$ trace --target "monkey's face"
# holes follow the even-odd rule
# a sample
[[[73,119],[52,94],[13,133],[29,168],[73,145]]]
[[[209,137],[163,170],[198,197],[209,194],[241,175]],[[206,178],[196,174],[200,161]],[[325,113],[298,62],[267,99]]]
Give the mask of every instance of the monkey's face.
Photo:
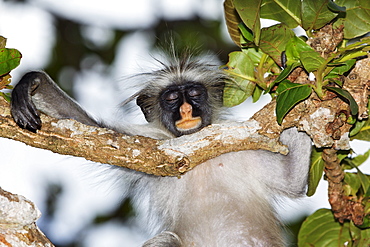
[[[211,108],[208,102],[208,96],[206,88],[202,84],[198,84],[189,82],[181,85],[171,85],[161,92],[159,100],[161,111],[161,122],[168,130],[176,136],[179,136],[196,132],[208,125],[211,124]]]

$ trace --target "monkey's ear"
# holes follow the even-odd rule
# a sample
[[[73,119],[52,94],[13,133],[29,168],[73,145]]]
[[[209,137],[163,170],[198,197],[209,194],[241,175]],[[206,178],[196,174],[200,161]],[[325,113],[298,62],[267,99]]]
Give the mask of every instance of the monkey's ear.
[[[148,122],[152,122],[154,121],[154,117],[152,111],[152,104],[151,106],[152,97],[149,95],[145,94],[141,94],[137,97],[136,102],[136,104],[140,107],[145,117]]]

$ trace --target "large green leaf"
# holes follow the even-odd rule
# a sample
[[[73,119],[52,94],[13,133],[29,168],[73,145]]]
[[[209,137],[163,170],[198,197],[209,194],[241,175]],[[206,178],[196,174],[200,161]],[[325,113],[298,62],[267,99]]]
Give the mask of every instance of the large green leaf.
[[[234,0],[234,6],[240,17],[246,26],[253,32],[255,45],[256,44],[257,46],[259,43],[261,27],[260,20],[260,14],[261,0],[246,1],[244,0]]]
[[[277,95],[276,103],[277,101],[276,109],[276,113],[277,121],[280,125],[282,123],[283,119],[288,112],[297,104],[311,95],[312,89],[309,84],[302,84],[292,83],[286,80],[280,83],[277,89],[278,97]]]
[[[287,44],[291,39],[294,35],[294,32],[284,24],[279,24],[267,28],[263,28],[261,32],[261,36],[259,48],[265,53],[269,55],[275,62],[281,66],[281,55],[282,53],[285,49]]]
[[[254,90],[257,85],[253,82],[254,78],[254,67],[252,59],[244,52],[233,52],[229,54],[229,60],[228,64],[224,68],[225,72],[231,75],[234,80],[229,82],[225,85],[224,92],[224,105],[229,107],[237,105],[245,101],[248,97],[252,96]]]
[[[322,151],[320,151],[315,148],[314,148],[311,155],[311,164],[309,174],[309,180],[308,185],[307,196],[313,196],[316,191],[318,185],[323,175],[324,166],[324,162],[322,158]]]
[[[22,56],[20,52],[19,51],[15,49],[11,49],[3,48],[4,49],[0,49],[0,76],[8,73],[19,65]]]
[[[235,9],[233,2],[233,0],[225,0],[224,3],[224,12],[226,24],[228,31],[229,34],[232,40],[239,46],[240,46],[240,31],[238,27],[238,25],[242,22],[238,14]]]
[[[328,7],[329,0],[316,0],[314,1],[302,1],[302,27],[306,30],[314,30],[318,29],[322,27],[328,23],[337,16],[337,14],[331,11]]]
[[[261,18],[263,18],[275,20],[285,24],[286,25],[291,28],[294,28],[301,24],[301,0],[263,0],[262,3],[260,12]],[[252,0],[247,2],[253,2]]]
[[[347,39],[352,39],[360,36],[370,32],[370,0],[336,0],[336,4],[340,6],[344,6],[347,8],[346,15],[344,21],[344,37]]]
[[[314,246],[321,247],[344,246],[352,246],[352,239],[350,234],[349,223],[347,222],[343,224],[336,222],[332,213],[330,209],[319,209],[313,214],[308,217],[303,223],[299,232],[298,237],[298,247],[310,247]]]

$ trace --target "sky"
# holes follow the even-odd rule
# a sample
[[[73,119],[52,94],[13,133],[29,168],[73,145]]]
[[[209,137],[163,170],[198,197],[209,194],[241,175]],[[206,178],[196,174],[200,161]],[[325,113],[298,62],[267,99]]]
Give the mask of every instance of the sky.
[[[12,73],[14,82],[18,80],[25,71],[42,69],[47,63],[51,55],[51,48],[54,41],[54,27],[51,17],[46,10],[56,11],[72,19],[82,20],[91,26],[85,31],[97,42],[106,42],[100,37],[110,37],[109,27],[145,27],[155,20],[155,16],[159,13],[163,13],[167,18],[176,18],[197,13],[214,19],[222,17],[222,0],[184,0],[180,1],[166,0],[137,0],[133,1],[108,0],[102,1],[80,0],[33,0],[27,5],[21,5],[10,2],[0,2],[0,15],[3,21],[0,22],[0,34],[8,39],[7,48],[16,48],[22,52],[23,56],[21,65]],[[103,212],[113,209],[122,199],[118,181],[108,181],[106,170],[82,158],[58,155],[51,152],[30,147],[22,143],[0,138],[0,148],[2,155],[0,165],[0,186],[4,189],[14,193],[23,195],[34,202],[43,211],[44,190],[48,180],[60,182],[66,186],[66,190],[61,199],[61,208],[58,212],[56,224],[49,226],[54,238],[61,240],[67,240],[81,229],[86,221],[95,216],[97,212]],[[109,88],[98,82],[103,80],[105,76],[98,68],[80,74],[74,89],[78,100],[82,105],[96,116],[107,117],[114,115],[117,110],[116,105],[120,102],[114,99],[121,98],[115,87]],[[112,80],[119,81],[121,77],[141,71],[150,56],[147,52],[149,44],[145,40],[142,33],[135,33],[120,45],[117,57],[109,76]],[[137,246],[146,238],[133,229],[112,224],[95,229],[87,234],[85,242],[87,247],[116,246]],[[319,192],[313,198],[306,198],[290,203],[284,203],[279,211],[284,219],[291,219],[301,213],[311,213],[321,207],[328,207],[328,203],[322,198],[326,197],[326,182],[319,186]],[[362,153],[369,149],[369,144],[357,143],[357,152]],[[139,61],[128,68],[126,61],[128,60]],[[241,117],[247,119],[253,112]],[[253,108],[261,107],[266,101]],[[103,240],[99,237],[102,233],[105,236]],[[115,97],[106,96],[102,91]],[[228,39],[225,28],[225,39]]]

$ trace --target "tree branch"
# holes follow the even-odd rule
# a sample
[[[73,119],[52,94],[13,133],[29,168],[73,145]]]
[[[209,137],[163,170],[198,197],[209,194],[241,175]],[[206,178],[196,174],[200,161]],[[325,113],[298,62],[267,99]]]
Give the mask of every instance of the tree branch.
[[[41,130],[35,133],[19,128],[12,119],[9,109],[9,104],[4,100],[0,100],[0,136],[23,142],[31,146],[50,150],[57,153],[82,157],[92,161],[123,167],[151,174],[162,176],[179,176],[205,161],[225,153],[250,149],[262,149],[285,154],[289,151],[278,142],[279,135],[283,129],[296,126],[301,130],[306,131],[312,138],[316,147],[333,147],[337,149],[349,149],[348,131],[352,126],[344,121],[338,126],[341,118],[340,114],[344,112],[349,114],[348,104],[339,97],[335,97],[322,101],[313,94],[310,98],[297,105],[285,118],[281,126],[277,124],[275,116],[275,101],[271,102],[253,116],[249,121],[241,122],[228,122],[224,124],[214,124],[194,134],[168,140],[156,140],[140,136],[129,136],[106,129],[87,126],[72,120],[60,120],[42,115],[43,126]],[[345,80],[352,82],[351,78],[365,78],[356,80],[355,86],[350,87],[350,83],[345,83],[360,107],[359,116],[367,116],[367,100],[369,81],[366,77],[358,76],[358,74],[370,68],[370,60],[367,58],[357,63],[355,68]],[[302,82],[309,80],[304,72],[296,79]]]
[[[308,99],[298,104],[285,118],[281,126],[277,124],[275,114],[275,101],[271,102],[253,116],[250,120],[243,122],[232,122],[211,125],[196,133],[168,140],[156,140],[140,136],[129,136],[106,129],[87,126],[73,120],[60,120],[42,115],[43,126],[41,130],[35,133],[19,128],[12,119],[9,109],[9,105],[5,100],[0,100],[0,136],[23,142],[31,146],[50,150],[57,153],[82,157],[92,161],[123,167],[150,174],[162,176],[180,176],[205,161],[225,153],[236,151],[262,149],[285,154],[289,151],[277,141],[282,130],[294,126],[310,135],[316,147],[331,147],[344,150],[350,148],[348,134],[351,126],[342,115],[350,116],[348,103],[337,96],[321,100],[313,93]],[[370,70],[370,60],[367,58],[357,62],[356,67],[345,80],[351,82],[356,78],[356,83],[345,83],[346,88],[354,97],[360,107],[359,116],[367,117],[367,99],[370,80],[366,77],[358,74]],[[303,83],[308,83],[307,73],[302,72],[296,79]]]
[[[342,224],[345,220],[352,220],[355,225],[362,225],[365,212],[364,205],[362,205],[361,200],[357,201],[345,195],[344,194],[343,181],[345,174],[340,165],[340,161],[337,156],[337,150],[331,148],[327,148],[323,150],[322,156],[325,163],[325,169],[324,169],[327,179],[329,187],[328,192],[329,202],[332,208],[335,218]]]
[[[0,187],[0,246],[28,246],[51,247],[55,246],[50,241],[38,228],[35,223],[37,219],[42,215],[33,203],[22,196],[13,194],[3,190]]]
[[[50,150],[57,153],[82,157],[92,161],[123,167],[160,176],[179,176],[203,162],[224,153],[249,149],[263,149],[275,152],[287,153],[286,147],[278,143],[277,138],[272,139],[264,135],[260,135],[257,130],[261,129],[258,122],[253,120],[241,123],[230,123],[210,126],[195,134],[168,140],[156,140],[140,136],[129,136],[107,129],[87,126],[73,120],[60,120],[42,115],[43,126],[41,130],[35,133],[19,128],[11,117],[8,103],[0,99],[0,136],[19,141],[31,146]]]

